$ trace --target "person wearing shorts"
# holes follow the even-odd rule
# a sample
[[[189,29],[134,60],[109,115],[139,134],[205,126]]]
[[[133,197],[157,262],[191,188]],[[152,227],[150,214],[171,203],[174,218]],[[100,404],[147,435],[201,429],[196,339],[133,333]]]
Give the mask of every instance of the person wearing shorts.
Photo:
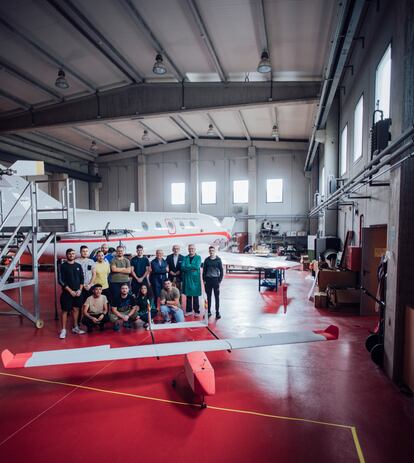
[[[59,337],[60,339],[64,339],[67,333],[66,329],[68,314],[72,314],[73,320],[73,325],[72,332],[75,334],[83,334],[86,332],[79,328],[78,322],[79,320],[79,312],[83,304],[82,297],[82,292],[84,281],[82,266],[75,262],[75,251],[72,249],[67,249],[66,254],[66,262],[62,263],[59,274],[59,282],[62,288],[60,299],[62,314],[62,328]]]

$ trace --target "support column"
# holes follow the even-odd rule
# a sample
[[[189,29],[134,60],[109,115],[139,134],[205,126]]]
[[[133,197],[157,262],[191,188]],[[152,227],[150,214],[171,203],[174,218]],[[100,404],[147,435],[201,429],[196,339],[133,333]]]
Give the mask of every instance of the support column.
[[[99,191],[102,186],[102,184],[98,182],[89,182],[88,187],[89,185],[89,209],[94,210],[99,210],[99,196],[100,192]],[[99,171],[98,164],[93,162],[88,162],[88,173],[94,176],[98,175]]]
[[[332,104],[326,125],[324,147],[325,184],[325,196],[327,199],[330,195],[329,188],[329,182],[330,178],[338,178],[338,158],[339,154],[338,133],[339,107],[338,98],[335,98]],[[337,236],[337,210],[325,210],[324,223],[324,236]]]
[[[145,154],[141,153],[137,157],[137,168],[138,190],[138,211],[143,211],[141,212],[147,211],[147,189],[146,180],[147,176],[146,169],[146,159]]]
[[[249,191],[248,214],[250,216],[256,216],[257,212],[257,155],[255,146],[248,146],[248,171]],[[248,218],[248,243],[252,244],[256,241],[257,225],[256,218]]]
[[[199,149],[198,145],[191,145],[190,148],[191,172],[190,175],[190,212],[199,213]]]

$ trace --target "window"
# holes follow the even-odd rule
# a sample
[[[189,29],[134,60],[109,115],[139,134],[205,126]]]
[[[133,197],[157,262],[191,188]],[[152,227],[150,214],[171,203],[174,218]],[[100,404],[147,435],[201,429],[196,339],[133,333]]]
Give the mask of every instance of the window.
[[[283,201],[282,196],[283,198],[283,179],[267,179],[266,184],[266,202],[269,203],[278,203]]]
[[[163,228],[162,227],[161,223],[157,221],[155,224],[155,228],[159,229]]]
[[[179,223],[180,227],[185,228],[185,225],[183,221],[180,221]]]
[[[347,123],[341,133],[340,155],[340,176],[344,175],[347,169],[347,131],[348,125]]]
[[[363,96],[362,94],[355,108],[354,117],[354,142],[353,151],[354,149],[353,160],[355,161],[359,159],[362,155],[363,135]]]
[[[185,183],[172,183],[171,186],[171,204],[174,205],[184,205],[185,203]]]
[[[190,221],[189,224],[191,227],[195,228],[195,225],[193,221]]]
[[[391,44],[390,44],[384,54],[376,70],[375,81],[375,108],[383,111],[384,118],[389,118],[390,114],[390,100],[391,78]],[[380,119],[380,114],[376,113],[375,118],[376,121]]]
[[[201,185],[201,203],[204,204],[216,204],[216,182],[214,181],[211,181],[207,182],[202,182]]]
[[[233,181],[233,203],[238,204],[244,204],[248,203],[248,180],[235,180],[237,181]]]
[[[146,222],[142,222],[141,224],[144,231],[147,231],[148,229],[148,224]]]
[[[320,186],[320,193],[323,197],[325,194],[325,167],[323,166],[321,171]]]

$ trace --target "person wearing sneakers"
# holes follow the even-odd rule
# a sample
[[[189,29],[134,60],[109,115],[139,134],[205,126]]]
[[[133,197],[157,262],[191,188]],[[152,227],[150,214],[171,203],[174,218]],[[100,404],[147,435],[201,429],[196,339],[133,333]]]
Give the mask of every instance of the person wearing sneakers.
[[[102,294],[102,286],[99,284],[95,284],[92,288],[92,295],[87,298],[83,306],[83,317],[82,322],[87,328],[87,332],[92,332],[94,327],[99,327],[100,331],[103,331],[105,327],[105,323],[109,322],[108,309],[108,301],[105,295]]]
[[[188,255],[184,257],[181,265],[182,279],[182,290],[184,295],[186,295],[186,316],[191,315],[193,312],[196,317],[200,315],[199,300],[199,296],[201,296],[201,279],[200,275],[201,263],[201,257],[196,254],[196,247],[191,243],[188,247]]]
[[[172,286],[172,282],[169,280],[164,280],[163,288],[160,293],[160,310],[163,317],[165,323],[170,323],[171,321],[169,315],[177,322],[184,322],[184,315],[179,302],[180,297],[180,293],[177,288]]]
[[[113,331],[120,331],[121,323],[123,322],[124,327],[129,328],[133,327],[132,323],[135,323],[137,321],[138,313],[138,308],[136,300],[134,296],[130,292],[128,283],[123,283],[120,287],[120,293],[113,298],[112,303],[112,309],[110,315],[109,314],[110,321],[114,323]]]
[[[216,315],[216,319],[220,319],[221,317],[219,309],[220,303],[219,299],[220,291],[220,285],[222,281],[224,275],[222,262],[220,258],[216,254],[216,250],[214,246],[209,246],[209,256],[204,260],[202,276],[207,296],[208,306],[208,315],[210,318],[211,314],[212,291],[214,291]]]
[[[82,297],[83,303],[89,296],[93,295],[91,290],[92,286],[91,282],[93,278],[93,270],[95,263],[89,256],[89,250],[87,246],[83,245],[80,248],[80,258],[75,259],[75,262],[81,265],[83,271],[84,277],[84,283],[82,291]]]
[[[75,251],[72,249],[67,249],[66,254],[66,262],[61,264],[59,274],[59,282],[62,288],[60,299],[62,314],[62,328],[59,337],[61,339],[65,339],[68,330],[66,330],[68,314],[72,313],[73,319],[73,325],[72,332],[75,334],[83,334],[86,332],[79,328],[78,324],[79,316],[79,312],[83,304],[82,297],[81,298],[84,281],[82,266],[75,262]]]

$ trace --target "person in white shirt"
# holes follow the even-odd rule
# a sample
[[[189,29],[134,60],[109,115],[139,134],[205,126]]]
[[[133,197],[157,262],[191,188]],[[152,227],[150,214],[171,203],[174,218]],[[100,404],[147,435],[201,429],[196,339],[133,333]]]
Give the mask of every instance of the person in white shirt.
[[[84,284],[81,297],[83,302],[92,294],[91,289],[91,283],[93,279],[93,271],[95,264],[94,260],[89,257],[89,250],[87,246],[84,245],[80,247],[80,258],[75,259],[75,262],[81,265],[83,271],[84,279]]]
[[[92,332],[94,327],[99,327],[100,331],[104,331],[105,323],[109,321],[108,310],[108,301],[105,295],[102,294],[102,286],[99,284],[95,284],[92,289],[92,295],[87,298],[83,306],[83,316],[82,323],[87,327],[87,331]]]

